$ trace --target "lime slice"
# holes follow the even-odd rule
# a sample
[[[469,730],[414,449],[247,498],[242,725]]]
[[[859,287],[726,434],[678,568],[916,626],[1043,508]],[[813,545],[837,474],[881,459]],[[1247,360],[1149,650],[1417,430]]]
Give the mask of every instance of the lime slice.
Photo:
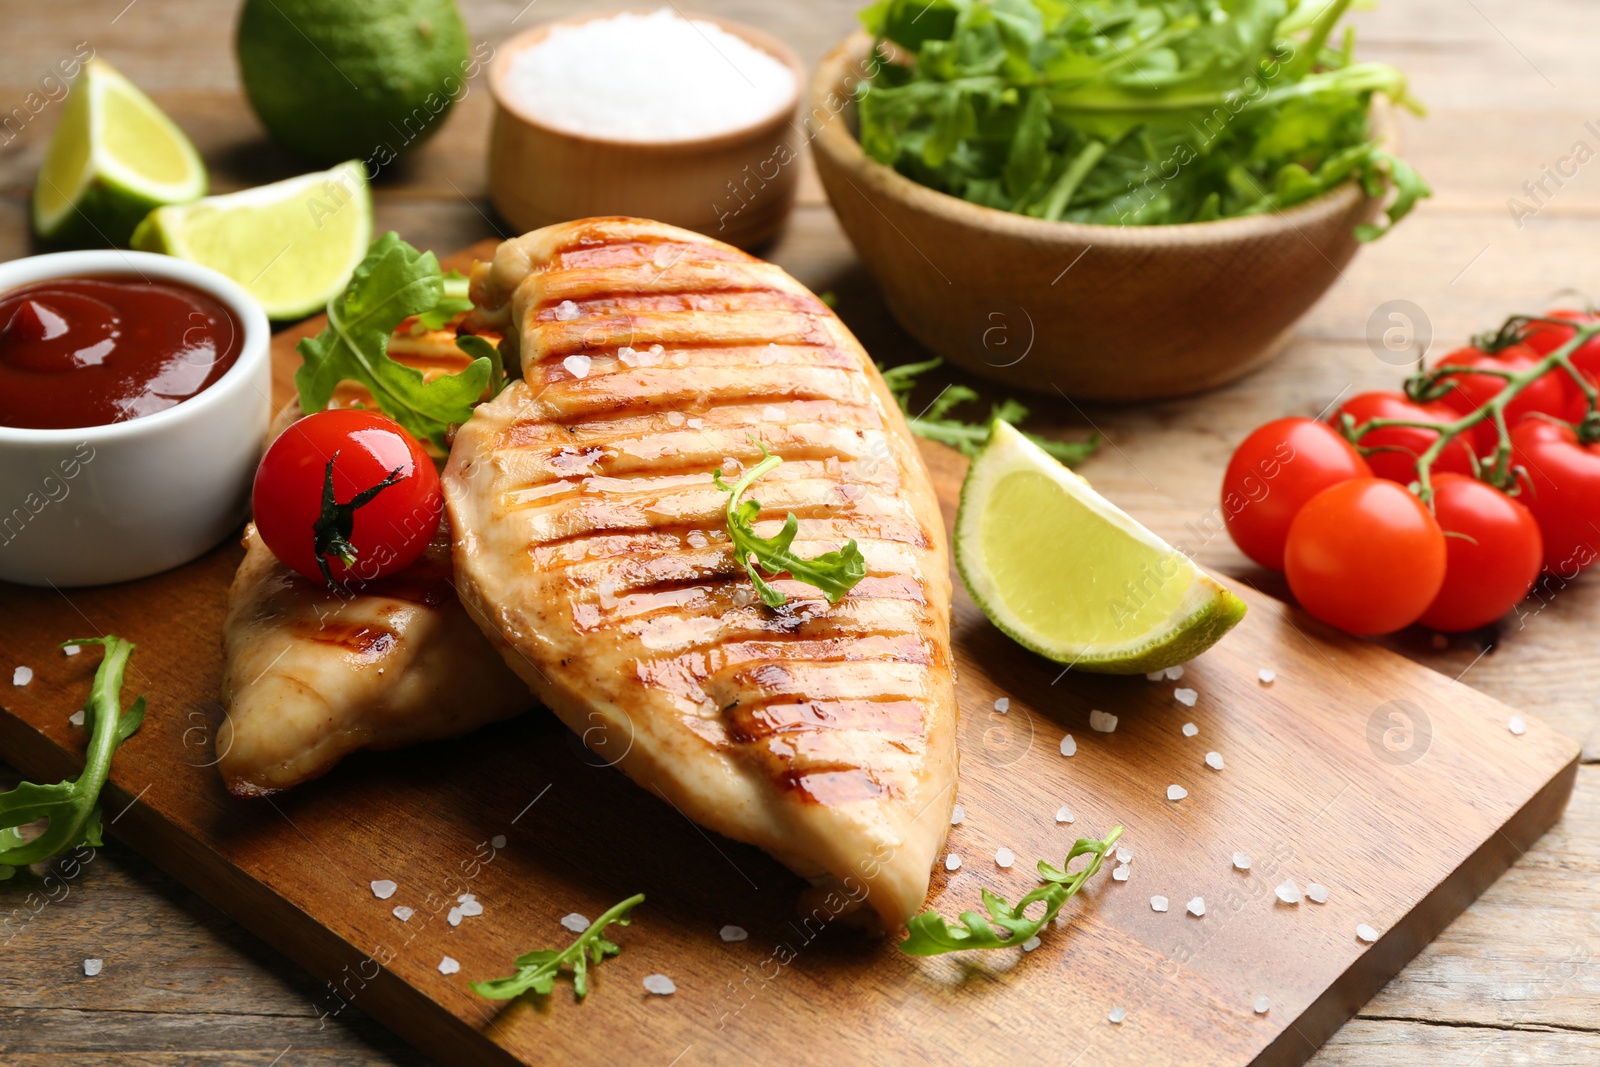
[[[80,81],[68,98],[36,179],[32,209],[33,226],[40,239],[57,245],[126,244],[134,228],[153,207],[193,201],[206,193],[207,176],[197,151],[181,130],[142,92],[107,63],[97,58],[86,63]]]
[[[371,198],[362,162],[350,161],[334,168],[227,195],[210,197],[188,204],[159,208],[142,221],[132,238],[133,248],[163,253],[201,263],[229,276],[254,295],[272,319],[295,319],[318,311],[343,289],[370,245],[372,225]]]
[[[1152,672],[1188,661],[1213,645],[1244,616],[1246,605],[1180,553],[1094,491],[1085,480],[1057,462],[1007,423],[996,421],[989,443],[972,463],[964,482],[955,529],[955,559],[969,593],[993,623],[1017,642],[1049,658],[1087,671],[1124,674]]]

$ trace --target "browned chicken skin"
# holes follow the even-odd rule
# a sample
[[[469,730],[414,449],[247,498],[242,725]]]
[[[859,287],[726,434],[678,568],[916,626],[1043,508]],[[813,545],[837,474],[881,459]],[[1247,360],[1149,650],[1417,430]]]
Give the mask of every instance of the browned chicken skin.
[[[506,243],[472,281],[480,324],[505,332],[503,351],[520,358],[524,378],[478,409],[457,436],[444,477],[460,594],[516,672],[577,733],[600,736],[623,770],[703,825],[767,849],[850,911],[865,902],[890,929],[903,925],[924,900],[931,866],[943,845],[955,792],[955,706],[949,638],[950,587],[942,521],[923,464],[897,407],[861,346],[827,308],[782,270],[700,235],[637,219],[596,219],[547,228]],[[770,537],[789,511],[801,520],[795,551],[810,557],[856,538],[867,561],[868,575],[835,607],[811,587],[783,578],[784,607],[765,608],[732,553],[713,469],[742,470],[761,458],[757,438],[785,461],[750,491],[764,505],[757,532]]]

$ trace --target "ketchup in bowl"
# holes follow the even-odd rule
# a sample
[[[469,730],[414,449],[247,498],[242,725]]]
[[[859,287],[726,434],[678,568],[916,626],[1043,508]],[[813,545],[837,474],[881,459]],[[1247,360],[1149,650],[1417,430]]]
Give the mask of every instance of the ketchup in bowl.
[[[0,426],[43,429],[99,426],[149,415],[177,405],[215,383],[237,361],[243,342],[243,328],[227,306],[197,289],[170,280],[148,281],[132,275],[64,278],[34,283],[0,294]]]

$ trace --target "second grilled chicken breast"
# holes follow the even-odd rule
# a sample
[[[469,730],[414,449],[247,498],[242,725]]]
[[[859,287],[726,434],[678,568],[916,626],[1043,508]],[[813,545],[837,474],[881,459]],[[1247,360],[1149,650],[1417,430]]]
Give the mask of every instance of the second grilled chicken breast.
[[[457,435],[444,476],[460,594],[510,665],[563,720],[635,779],[702,825],[766,849],[819,887],[811,902],[835,917],[866,905],[891,929],[901,926],[924,901],[931,867],[945,840],[956,781],[948,565],[941,516],[917,448],[892,397],[860,344],[820,301],[780,269],[698,234],[634,218],[559,224],[508,242],[473,277],[481,324],[505,333],[502,350],[519,358],[524,377],[478,410]],[[811,587],[784,578],[774,584],[789,600],[776,610],[762,605],[730,546],[715,469],[732,475],[761,460],[759,440],[785,461],[749,491],[764,506],[756,530],[770,537],[790,511],[801,520],[794,550],[807,558],[858,540],[868,576],[834,607]]]

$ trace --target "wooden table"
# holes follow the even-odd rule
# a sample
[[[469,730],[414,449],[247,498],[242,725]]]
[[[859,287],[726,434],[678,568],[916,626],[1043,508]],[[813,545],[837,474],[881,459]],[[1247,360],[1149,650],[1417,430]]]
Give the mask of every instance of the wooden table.
[[[1031,427],[1075,435],[1096,427],[1109,443],[1083,470],[1099,488],[1165,536],[1196,548],[1201,565],[1282,592],[1240,556],[1215,522],[1216,489],[1230,449],[1252,426],[1282,413],[1315,414],[1343,391],[1394,387],[1403,372],[1375,355],[1368,328],[1394,299],[1412,301],[1430,321],[1435,353],[1517,310],[1540,310],[1561,289],[1600,291],[1600,162],[1563,163],[1580,141],[1600,153],[1600,4],[1571,0],[1393,0],[1378,12],[1358,15],[1363,55],[1405,68],[1433,115],[1405,126],[1406,154],[1433,182],[1437,195],[1395,234],[1361,254],[1274,365],[1217,394],[1150,407],[1110,409],[1039,399]],[[1438,648],[1426,633],[1404,633],[1391,641],[1403,653],[1541,717],[1584,742],[1587,757],[1568,816],[1312,1059],[1316,1067],[1600,1063],[1600,718],[1592,708],[1599,660],[1587,622],[1600,610],[1600,578],[1591,576],[1527,602],[1520,619]],[[0,950],[0,1058],[10,1065],[424,1063],[382,1029],[352,1013],[319,1025],[313,979],[115,842],[74,880],[64,898],[41,904],[35,879],[0,883],[0,915],[33,915]],[[0,0],[7,58],[0,72],[0,108],[20,107],[49,67],[85,41],[147,90],[198,143],[219,192],[288,176],[303,168],[266,141],[240,93],[232,52],[232,8],[175,1]],[[438,136],[377,183],[377,223],[422,246],[448,251],[500,231],[485,198],[484,155],[490,109],[481,76]],[[790,230],[767,254],[815,289],[836,292],[840,313],[880,361],[903,363],[919,351],[888,317],[809,172]],[[759,25],[791,42],[809,63],[852,28],[858,0],[700,0],[696,7]],[[19,130],[16,116],[0,137],[0,260],[28,254],[27,195],[60,103],[50,103]],[[532,23],[585,8],[573,0],[463,4],[474,39],[496,42]],[[1516,222],[1507,201],[1544,177],[1546,165],[1566,169],[1535,214]],[[102,976],[83,977],[83,959],[105,958]]]

